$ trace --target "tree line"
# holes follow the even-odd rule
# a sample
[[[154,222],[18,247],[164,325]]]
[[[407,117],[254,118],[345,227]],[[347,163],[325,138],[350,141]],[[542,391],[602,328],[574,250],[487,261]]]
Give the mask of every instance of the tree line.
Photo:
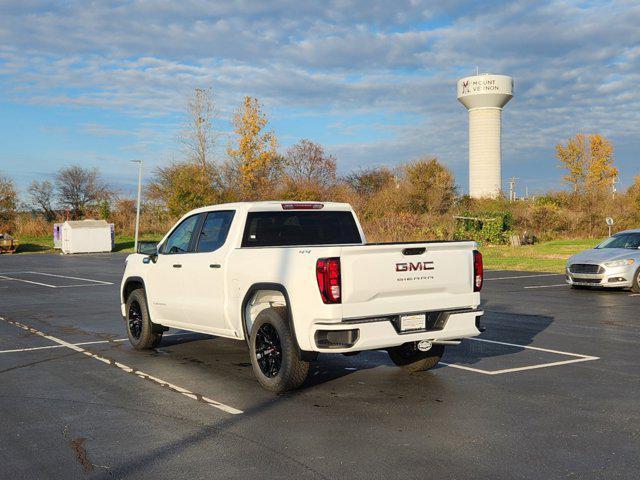
[[[277,199],[290,200],[329,200],[351,202],[374,240],[417,240],[423,238],[453,238],[459,225],[457,218],[503,216],[510,218],[503,230],[535,232],[540,237],[600,235],[604,216],[614,216],[620,226],[635,226],[640,219],[640,176],[627,191],[612,195],[618,171],[614,164],[613,144],[601,135],[577,135],[556,147],[556,156],[565,173],[563,179],[569,188],[514,202],[507,201],[503,196],[496,199],[473,199],[459,194],[453,174],[434,157],[426,157],[392,168],[384,166],[366,168],[340,176],[337,172],[337,159],[325,151],[323,146],[309,139],[302,139],[284,151],[280,150],[276,134],[269,127],[268,118],[259,100],[246,96],[232,117],[233,135],[222,158],[217,158],[220,138],[214,127],[217,111],[210,89],[196,89],[188,103],[185,127],[180,139],[184,153],[182,159],[155,169],[146,189],[142,220],[142,231],[162,233],[180,216],[193,208],[215,203]],[[131,232],[135,215],[135,199],[121,197],[104,182],[98,170],[74,165],[60,169],[52,180],[33,181],[27,190],[31,212],[46,223],[61,218],[101,217],[113,221],[120,232]],[[0,177],[0,230],[20,230],[17,194],[13,181],[6,177]]]

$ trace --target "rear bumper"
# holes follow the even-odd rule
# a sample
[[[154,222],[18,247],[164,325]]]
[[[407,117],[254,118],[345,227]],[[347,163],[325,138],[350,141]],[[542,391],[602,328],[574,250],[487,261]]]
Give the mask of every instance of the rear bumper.
[[[455,340],[479,335],[484,329],[480,324],[479,319],[484,313],[480,310],[471,310],[467,311],[456,311],[446,312],[448,316],[439,329],[407,333],[399,333],[391,320],[379,319],[370,322],[365,319],[347,320],[337,323],[314,323],[311,328],[309,341],[314,351],[329,353],[341,353],[366,350],[381,349],[397,346],[405,343],[423,340],[438,341]],[[326,331],[333,332],[344,332],[344,338],[349,339],[350,346],[325,348],[326,342],[319,342],[319,338],[326,337]]]

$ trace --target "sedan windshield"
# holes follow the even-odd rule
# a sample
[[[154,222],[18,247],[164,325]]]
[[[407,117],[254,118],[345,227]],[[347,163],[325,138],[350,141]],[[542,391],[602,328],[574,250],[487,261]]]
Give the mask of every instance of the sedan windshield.
[[[632,249],[636,249],[640,248],[640,233],[627,233],[625,234],[621,234],[615,235],[607,239],[600,244],[596,247],[597,249],[608,248],[617,248]]]

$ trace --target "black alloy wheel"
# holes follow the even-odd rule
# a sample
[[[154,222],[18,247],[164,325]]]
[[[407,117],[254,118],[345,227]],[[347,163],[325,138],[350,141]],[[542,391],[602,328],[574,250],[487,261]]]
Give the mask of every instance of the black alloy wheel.
[[[269,378],[273,378],[277,376],[280,370],[282,362],[282,349],[280,339],[277,330],[269,322],[261,325],[256,335],[256,342],[255,346],[256,356],[260,369],[265,376]]]
[[[135,339],[139,339],[142,333],[143,327],[143,320],[142,311],[140,305],[137,300],[133,300],[130,304],[128,314],[128,327],[131,334]]]
[[[259,383],[266,389],[278,394],[295,389],[302,385],[307,376],[309,368],[309,362],[301,359],[294,335],[292,333],[286,306],[264,308],[257,316],[250,328],[251,332],[249,339],[249,350],[252,368],[255,376]]]

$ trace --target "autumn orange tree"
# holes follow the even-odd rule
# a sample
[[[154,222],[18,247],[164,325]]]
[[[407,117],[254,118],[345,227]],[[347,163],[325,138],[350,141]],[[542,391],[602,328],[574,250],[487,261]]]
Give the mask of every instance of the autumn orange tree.
[[[404,166],[404,175],[408,185],[406,195],[407,200],[406,209],[418,213],[444,214],[451,209],[456,197],[455,179],[452,173],[435,158],[424,158]]]
[[[229,158],[225,167],[226,178],[229,185],[235,192],[235,196],[243,200],[252,200],[265,199],[271,197],[278,177],[281,172],[282,159],[277,152],[277,140],[275,134],[271,131],[267,131],[268,120],[258,100],[253,97],[245,96],[241,106],[236,112],[233,119],[234,131],[236,135],[236,141],[228,147],[227,152]]]
[[[564,145],[560,144],[556,145],[556,154],[562,166],[567,172],[563,178],[572,188],[575,193],[594,193],[610,187],[617,176],[619,170],[614,166],[613,147],[611,142],[599,134],[577,134]]]
[[[633,206],[636,214],[635,217],[640,219],[640,175],[636,175],[634,179],[634,183],[629,188],[627,192],[627,196],[630,201],[629,203]]]
[[[599,134],[579,134],[568,140],[567,145],[557,144],[556,149],[556,154],[562,166],[566,171],[563,179],[572,187],[573,193],[572,207],[579,226],[591,234],[595,232],[605,217],[611,215],[612,206],[612,186],[618,174],[618,169],[614,166],[613,147],[611,142]]]

